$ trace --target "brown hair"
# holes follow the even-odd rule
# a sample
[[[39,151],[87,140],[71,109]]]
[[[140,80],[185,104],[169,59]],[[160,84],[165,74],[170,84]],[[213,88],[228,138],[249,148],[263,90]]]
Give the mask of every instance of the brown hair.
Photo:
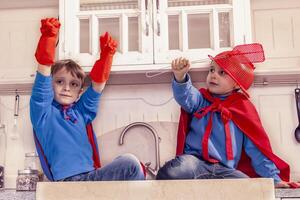
[[[64,68],[66,69],[66,71],[71,73],[72,75],[72,76],[76,77],[80,79],[82,83],[82,87],[83,87],[85,78],[85,73],[83,69],[74,61],[70,59],[64,59],[66,60],[61,60],[57,61],[52,65],[51,70],[51,74],[52,76],[58,72],[60,70]]]

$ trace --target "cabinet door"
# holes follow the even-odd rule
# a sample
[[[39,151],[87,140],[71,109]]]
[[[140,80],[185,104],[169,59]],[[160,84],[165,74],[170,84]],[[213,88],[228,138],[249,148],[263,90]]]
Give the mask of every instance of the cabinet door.
[[[143,70],[160,69],[164,64],[168,65],[174,57],[184,56],[196,63],[206,59],[206,67],[208,62],[208,54],[214,55],[235,45],[251,41],[249,0],[139,0],[60,0],[60,20],[62,23],[60,49],[60,58],[72,58],[76,60],[89,71],[94,62],[99,56],[99,35],[103,34],[105,31],[109,31],[113,37],[119,41],[119,45],[118,50],[114,58],[112,71],[122,71]]]
[[[152,29],[150,25],[150,17],[151,13],[149,0],[64,0],[60,0],[60,20],[62,23],[62,28],[60,37],[62,42],[60,44],[60,59],[71,58],[79,62],[83,67],[87,67],[87,72],[99,56],[99,36],[108,31],[119,43],[117,52],[114,58],[112,71],[124,70],[133,65],[144,64],[153,64],[153,48],[152,44],[153,38]],[[119,65],[126,65],[127,67],[121,66]]]
[[[156,63],[168,63],[174,58],[180,56],[184,56],[195,62],[203,61],[203,59],[206,59],[208,54],[214,55],[235,45],[251,41],[249,1],[227,0],[163,0],[165,1],[154,0],[154,12],[153,16],[154,38],[154,54]]]
[[[14,9],[12,6],[8,9],[0,9],[0,25],[1,29],[0,34],[0,83],[10,83],[15,84],[19,82],[23,83],[28,82],[32,82],[36,70],[37,64],[34,55],[37,43],[40,37],[40,19],[46,17],[57,17],[59,11],[55,8],[40,8]],[[27,3],[24,3],[28,6]]]
[[[299,65],[300,61],[300,1],[290,0],[286,0],[284,4],[281,2],[275,1],[271,3],[267,0],[252,0],[251,5],[253,16],[253,37],[255,41],[263,44],[265,50],[266,62],[258,64],[256,72],[264,74],[268,73],[269,74],[300,74],[300,69]]]

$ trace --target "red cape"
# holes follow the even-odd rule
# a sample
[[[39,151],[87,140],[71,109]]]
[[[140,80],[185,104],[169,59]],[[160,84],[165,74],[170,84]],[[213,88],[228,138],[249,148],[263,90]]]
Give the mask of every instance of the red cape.
[[[280,171],[279,175],[283,181],[289,181],[290,177],[290,170],[289,165],[274,154],[271,147],[269,139],[262,125],[258,114],[253,104],[249,101],[247,97],[240,93],[234,93],[224,100],[227,109],[231,112],[232,116],[231,120],[238,126],[241,130],[256,146],[263,154],[275,164]],[[192,116],[186,112],[181,108],[181,112],[178,129],[176,155],[180,155],[183,154],[184,147],[186,135],[189,131],[189,126]],[[260,177],[255,172],[251,164],[251,160],[243,150],[240,161],[239,162],[237,168],[239,170],[251,177]],[[205,99],[212,102],[213,100],[210,94],[207,90],[202,88],[200,91]],[[199,141],[199,146],[201,143]]]

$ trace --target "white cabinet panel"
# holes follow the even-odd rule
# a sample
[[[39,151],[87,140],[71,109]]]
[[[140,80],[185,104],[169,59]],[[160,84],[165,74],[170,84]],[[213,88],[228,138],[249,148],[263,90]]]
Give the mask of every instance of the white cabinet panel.
[[[273,149],[276,154],[288,163],[289,163],[291,171],[291,177],[295,180],[300,180],[300,163],[298,153],[294,153],[300,151],[299,143],[296,142],[294,135],[294,131],[297,125],[298,125],[296,107],[294,92],[294,88],[290,87],[270,87],[268,88],[256,88],[251,95],[261,117],[261,119],[265,129],[269,135],[271,144]]]
[[[300,65],[299,67],[300,59],[300,1],[290,0],[285,1],[284,5],[278,1],[273,2],[266,0],[252,0],[252,12],[253,34],[254,41],[262,43],[264,47],[266,56],[266,62],[258,64],[257,72],[262,72],[266,71],[272,73],[283,73],[288,72],[300,74]]]
[[[293,9],[279,10],[271,10],[255,11],[254,14],[255,25],[256,35],[256,40],[263,43],[266,49],[266,52],[269,58],[284,57],[291,57],[300,56],[300,36],[299,38],[300,29],[298,25],[300,24],[300,9]]]
[[[40,36],[40,30],[39,32],[40,23],[40,19],[46,17],[57,17],[58,13],[57,9],[53,8],[35,8],[33,9],[13,9],[1,10],[0,15],[0,25],[1,29],[0,34],[0,73],[1,83],[9,81],[15,83],[20,81],[24,82],[28,81],[31,82],[35,73],[37,64],[34,55],[37,43]]]

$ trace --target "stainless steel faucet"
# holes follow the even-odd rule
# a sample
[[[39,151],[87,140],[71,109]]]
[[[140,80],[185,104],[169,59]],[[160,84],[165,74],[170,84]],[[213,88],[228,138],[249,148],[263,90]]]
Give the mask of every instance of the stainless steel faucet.
[[[160,138],[157,133],[155,129],[150,125],[144,122],[135,122],[126,126],[122,132],[119,139],[119,145],[123,145],[124,141],[124,137],[128,130],[132,128],[137,126],[141,126],[147,128],[152,134],[154,138],[155,144],[155,161],[156,159],[155,167],[154,169],[150,167],[151,163],[152,162],[149,162],[145,163],[145,166],[148,171],[154,176],[156,176],[158,171],[160,167],[160,155],[159,144]]]

